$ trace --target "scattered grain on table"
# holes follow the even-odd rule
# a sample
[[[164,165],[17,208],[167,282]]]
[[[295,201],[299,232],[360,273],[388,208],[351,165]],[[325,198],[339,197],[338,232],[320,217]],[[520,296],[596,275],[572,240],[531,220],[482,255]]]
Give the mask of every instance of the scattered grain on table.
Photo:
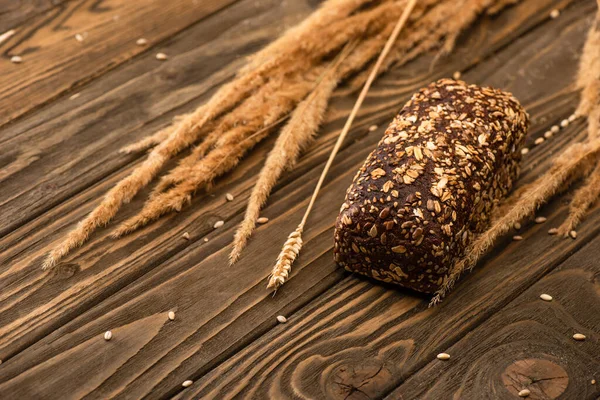
[[[169,311],[168,314],[169,321],[170,320],[172,321],[175,320],[175,315],[174,311]]]
[[[262,224],[266,224],[269,220],[269,218],[265,217],[261,217],[257,219],[257,223]]]
[[[441,360],[446,360],[450,359],[450,355],[446,353],[439,353],[437,356],[438,359]]]
[[[277,321],[282,324],[287,322],[287,318],[285,316],[281,315],[280,315],[276,317]]]
[[[112,336],[112,332],[109,330],[104,333],[104,339],[107,341],[111,340],[113,335]]]
[[[0,44],[4,42],[14,35],[16,32],[16,30],[12,29],[2,34],[0,34]]]
[[[583,334],[579,333],[575,333],[572,338],[578,341],[582,341],[586,339],[586,336]]]
[[[164,53],[157,53],[156,56],[155,56],[157,60],[163,61],[168,59],[168,56]]]
[[[518,396],[521,397],[528,397],[530,394],[531,393],[530,390],[526,389],[522,389],[524,390],[519,391]]]
[[[227,201],[232,201],[234,200],[234,196],[230,193],[227,193],[225,196]]]
[[[216,229],[223,226],[224,225],[224,221],[220,220],[216,222],[215,222],[213,226],[214,229]]]
[[[191,380],[187,380],[182,383],[182,385],[185,389],[186,388],[192,385],[193,383],[193,381]]]
[[[549,301],[548,302],[553,300],[552,296],[549,295],[544,293],[540,295],[540,298],[545,301]]]

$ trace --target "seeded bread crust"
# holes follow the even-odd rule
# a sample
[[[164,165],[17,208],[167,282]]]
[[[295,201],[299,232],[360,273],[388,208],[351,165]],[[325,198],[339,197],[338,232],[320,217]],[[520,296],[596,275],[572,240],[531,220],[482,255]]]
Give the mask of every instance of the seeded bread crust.
[[[348,191],[336,223],[334,253],[335,261],[347,270],[422,292],[433,293],[442,285],[451,266],[461,257],[474,236],[488,227],[492,209],[510,190],[519,173],[520,149],[529,124],[528,115],[517,100],[509,93],[490,88],[483,88],[460,81],[444,79],[431,84],[413,95],[387,129],[383,138],[361,167]]]

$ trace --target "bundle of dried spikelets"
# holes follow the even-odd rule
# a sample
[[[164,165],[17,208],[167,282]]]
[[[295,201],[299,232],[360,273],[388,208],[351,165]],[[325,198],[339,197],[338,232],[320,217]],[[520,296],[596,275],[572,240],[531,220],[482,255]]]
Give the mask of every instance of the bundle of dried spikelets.
[[[219,89],[209,101],[191,113],[176,118],[172,125],[122,150],[128,154],[152,148],[146,160],[105,195],[100,204],[50,252],[44,263],[44,268],[51,267],[75,248],[82,245],[96,228],[108,224],[123,204],[127,203],[157,176],[166,162],[185,149],[195,145],[190,155],[182,159],[176,167],[162,176],[140,212],[120,225],[112,234],[116,238],[133,231],[170,212],[180,210],[197,190],[207,188],[214,179],[233,169],[242,157],[258,143],[274,132],[286,120],[252,191],[245,216],[235,236],[230,259],[234,263],[239,257],[255,227],[260,211],[275,184],[284,171],[292,167],[304,149],[310,145],[321,123],[331,95],[340,82],[351,80],[353,87],[362,85],[408,4],[414,5],[402,32],[378,72],[384,71],[392,65],[402,65],[433,48],[441,48],[441,53],[450,53],[459,34],[482,13],[492,14],[520,0],[420,0],[415,5],[407,0],[327,0],[310,17],[265,48],[252,56],[232,81]],[[455,268],[455,277],[472,266],[497,236],[505,232],[506,225],[530,213],[560,187],[581,175],[581,165],[591,165],[597,154],[598,143],[596,139],[597,123],[590,122],[590,138],[587,143],[574,145],[571,151],[577,157],[567,159],[560,157],[552,171],[554,186],[540,188],[548,179],[537,181],[521,196],[513,208],[478,241],[464,264]],[[591,31],[582,65],[579,84],[584,90],[584,98],[578,111],[578,115],[598,116],[598,30]],[[578,192],[568,221],[562,231],[568,230],[579,222],[582,214],[596,197],[599,171],[597,166],[587,187]]]

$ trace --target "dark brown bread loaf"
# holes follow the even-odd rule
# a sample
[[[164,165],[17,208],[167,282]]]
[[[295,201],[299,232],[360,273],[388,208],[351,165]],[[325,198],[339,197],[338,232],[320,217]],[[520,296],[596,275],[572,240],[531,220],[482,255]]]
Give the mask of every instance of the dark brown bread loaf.
[[[382,281],[395,283],[422,292],[433,293],[442,285],[451,265],[460,258],[475,235],[488,227],[492,207],[508,193],[519,172],[520,148],[528,126],[528,116],[517,100],[509,93],[446,79],[434,83],[416,93],[389,126],[384,136],[358,172],[347,194],[336,223],[334,252],[336,262],[347,269]]]

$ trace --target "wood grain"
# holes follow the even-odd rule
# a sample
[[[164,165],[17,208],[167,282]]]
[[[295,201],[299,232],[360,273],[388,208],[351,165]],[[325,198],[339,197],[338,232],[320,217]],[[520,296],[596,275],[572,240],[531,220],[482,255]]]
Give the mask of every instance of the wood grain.
[[[355,170],[380,137],[383,127],[369,135],[366,128],[373,123],[384,124],[413,90],[438,76],[471,66],[546,18],[543,14],[559,3],[530,1],[491,21],[486,19],[472,33],[472,38],[451,59],[428,74],[429,57],[382,78],[363,111],[315,209],[314,220],[306,234],[308,242],[291,281],[273,298],[264,290],[265,279],[278,250],[276,243],[297,223],[337,132],[352,102],[352,96],[341,91],[337,96],[322,135],[293,172],[282,181],[264,214],[271,218],[269,224],[260,228],[241,262],[233,268],[226,268],[227,247],[255,176],[269,147],[269,142],[257,150],[235,172],[219,182],[212,195],[199,196],[191,207],[177,215],[168,217],[135,235],[116,242],[107,239],[107,231],[100,232],[91,243],[72,256],[53,273],[45,275],[38,270],[40,260],[47,248],[91,208],[101,194],[132,167],[125,167],[8,235],[3,241],[11,267],[2,269],[2,295],[0,355],[3,359],[0,390],[26,395],[33,378],[15,383],[24,372],[48,362],[57,370],[65,371],[58,380],[35,374],[36,393],[53,393],[71,382],[81,382],[78,371],[71,368],[73,354],[79,354],[80,363],[95,363],[85,355],[85,346],[72,353],[74,347],[102,333],[175,308],[178,316],[175,323],[162,330],[119,368],[119,372],[99,382],[94,379],[77,390],[91,397],[123,396],[128,397],[162,397],[178,393],[182,380],[201,376],[274,325],[274,316],[280,313],[289,314],[341,279],[344,275],[333,266],[331,251],[333,217]],[[483,65],[481,77],[474,68],[469,80],[503,84],[508,70],[496,68],[521,53],[542,51],[549,57],[537,60],[540,66],[552,60],[565,73],[547,85],[530,88],[523,84],[533,77],[527,74],[514,81],[511,88],[536,110],[537,123],[534,135],[572,110],[575,97],[569,88],[575,64],[573,59],[564,56],[564,48],[581,45],[584,17],[592,7],[581,6],[544,30],[547,35],[529,34]],[[592,232],[583,230],[577,243],[567,242],[548,255],[547,269],[552,267],[558,257],[591,237]],[[549,146],[532,154],[531,161],[546,158],[553,147]],[[218,219],[227,220],[225,227],[212,233],[212,224]],[[120,218],[130,216],[141,203],[138,199]],[[235,202],[227,203],[223,196],[228,190],[236,196]],[[187,230],[193,238],[188,243],[179,236]],[[421,300],[405,296],[405,302],[422,304]],[[569,140],[564,137],[555,141],[557,147]],[[582,129],[576,125],[570,129],[581,134]]]
[[[452,356],[449,362],[432,361],[392,393],[389,398],[422,399],[482,398],[489,399],[514,399],[521,389],[530,389],[530,399],[597,399],[600,395],[600,385],[590,383],[600,377],[600,282],[600,265],[598,261],[600,245],[600,238],[597,238],[571,257],[550,274],[540,280],[483,324],[450,347],[444,350]],[[585,341],[576,341],[571,337],[575,333],[582,333],[587,337]],[[552,294],[553,298],[551,302],[542,301],[539,297],[542,293]]]
[[[12,0],[0,0],[0,34],[17,27],[22,23],[61,4],[66,0],[22,0],[18,1]]]
[[[123,63],[136,55],[146,51],[158,51],[156,46],[137,46],[136,39],[144,37],[153,45],[157,44],[236,0],[213,0],[191,1],[177,0],[165,1],[143,0],[81,0],[66,2],[20,26],[15,36],[0,46],[0,50],[7,56],[0,64],[0,86],[2,90],[0,98],[0,126],[35,109],[65,92],[74,89],[84,83]],[[13,55],[20,55],[23,59],[23,64],[12,64],[7,60]],[[75,39],[76,33],[82,36],[82,42]]]

